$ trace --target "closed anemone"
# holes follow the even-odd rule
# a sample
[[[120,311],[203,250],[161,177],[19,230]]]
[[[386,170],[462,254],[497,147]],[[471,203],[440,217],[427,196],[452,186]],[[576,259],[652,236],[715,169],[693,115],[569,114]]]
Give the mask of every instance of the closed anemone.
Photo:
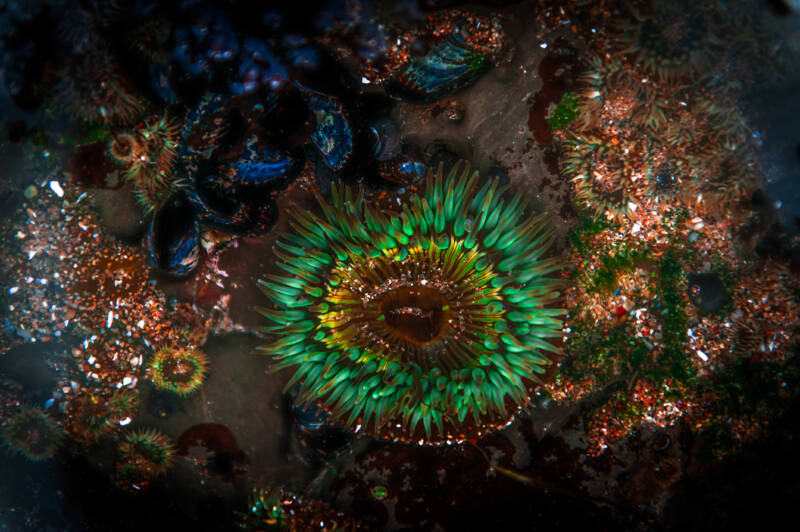
[[[559,351],[556,345],[562,331],[561,309],[557,309],[559,259],[547,256],[550,239],[544,216],[525,217],[521,197],[505,195],[495,179],[479,184],[479,174],[458,163],[448,175],[431,171],[421,192],[406,199],[399,208],[381,210],[365,199],[363,191],[334,186],[330,202],[318,196],[320,214],[300,211],[292,213],[291,231],[278,240],[275,251],[285,275],[267,275],[259,282],[274,307],[261,312],[273,323],[264,330],[277,339],[262,349],[276,361],[275,369],[295,369],[286,389],[301,382],[300,404],[320,404],[347,426],[389,438],[430,443],[459,441],[506,423],[520,405],[527,403],[532,383],[539,381]]]

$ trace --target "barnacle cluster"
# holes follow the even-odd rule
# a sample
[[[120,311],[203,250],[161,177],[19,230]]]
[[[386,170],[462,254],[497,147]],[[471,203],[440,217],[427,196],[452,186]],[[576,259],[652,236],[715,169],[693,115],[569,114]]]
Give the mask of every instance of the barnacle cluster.
[[[295,212],[292,222],[293,232],[281,238],[275,251],[286,275],[268,275],[260,281],[264,291],[277,308],[261,311],[273,324],[264,330],[279,337],[263,349],[277,361],[277,368],[293,368],[295,372],[288,386],[301,382],[301,402],[320,402],[347,425],[403,439],[434,441],[444,439],[457,440],[508,420],[510,411],[527,402],[530,382],[539,381],[558,352],[555,340],[561,335],[561,311],[556,307],[559,281],[550,275],[562,266],[557,258],[546,256],[550,235],[542,215],[525,218],[521,196],[507,198],[495,180],[479,181],[479,175],[460,163],[445,175],[441,168],[429,175],[423,192],[406,199],[400,212],[382,211],[371,206],[362,192],[336,186],[330,202],[318,197],[321,214]]]

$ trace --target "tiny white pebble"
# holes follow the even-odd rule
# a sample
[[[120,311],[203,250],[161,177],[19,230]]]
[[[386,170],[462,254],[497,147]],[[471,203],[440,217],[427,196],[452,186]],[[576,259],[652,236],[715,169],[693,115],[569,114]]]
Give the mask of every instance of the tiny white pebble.
[[[49,186],[58,197],[63,197],[64,193],[64,192],[58,181],[53,180],[49,182]]]

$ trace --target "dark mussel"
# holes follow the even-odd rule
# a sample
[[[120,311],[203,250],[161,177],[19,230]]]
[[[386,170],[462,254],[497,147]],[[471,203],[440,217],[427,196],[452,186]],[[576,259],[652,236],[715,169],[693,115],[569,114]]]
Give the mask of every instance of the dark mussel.
[[[196,211],[199,221],[204,225],[227,232],[243,236],[254,236],[268,231],[273,225],[277,215],[277,209],[272,198],[272,192],[291,182],[298,175],[302,160],[290,154],[269,149],[257,149],[257,140],[253,137],[245,141],[245,147],[235,161],[218,167],[212,171],[212,164],[207,164],[196,179],[188,198]]]
[[[391,79],[385,84],[385,90],[388,95],[399,100],[417,104],[424,104],[434,102],[473,84],[490,68],[490,62],[484,55],[470,47],[459,34],[451,34],[441,42],[432,46],[426,55],[412,59]]]
[[[297,84],[309,107],[316,117],[316,126],[311,135],[311,140],[319,151],[326,165],[333,171],[339,171],[347,164],[350,159],[354,149],[353,134],[348,117],[345,111],[342,101],[338,98],[320,93]]]
[[[262,40],[251,37],[244,42],[236,71],[229,84],[232,94],[252,94],[263,88],[273,91],[277,91],[283,88],[289,81],[289,71],[276,56],[272,49]]]
[[[189,193],[188,198],[196,210],[198,219],[203,225],[229,233],[241,236],[253,236],[267,232],[271,229],[277,216],[277,209],[269,193],[260,192],[252,198],[246,201],[223,197],[208,187],[196,187]]]
[[[182,158],[189,160],[197,159],[208,160],[226,149],[231,140],[228,138],[236,135],[242,127],[237,123],[236,116],[228,106],[229,100],[223,95],[207,93],[187,116],[181,138],[180,148]]]
[[[192,273],[200,263],[201,252],[199,223],[192,205],[181,191],[172,197],[156,212],[151,221],[145,240],[150,265],[159,268],[176,277],[185,277]]]
[[[236,160],[228,164],[220,166],[217,172],[207,178],[208,183],[226,196],[244,199],[250,196],[256,188],[268,188],[273,189],[287,183],[297,174],[298,161],[288,153],[269,149],[261,149],[257,147],[258,141],[256,137],[250,137],[244,143],[244,148]]]
[[[309,142],[310,138],[316,127],[316,119],[302,92],[294,87],[290,87],[278,93],[269,93],[269,98],[265,105],[266,109],[259,120],[264,140],[277,149],[290,149]]]
[[[214,65],[229,63],[237,57],[240,47],[234,27],[225,15],[216,9],[204,7],[195,9],[186,14],[189,23],[185,26],[180,26],[173,31],[172,38],[174,45],[171,55],[172,63],[179,69],[191,78],[212,78]]]
[[[349,444],[352,439],[352,434],[339,425],[330,421],[330,414],[315,405],[302,406],[295,404],[292,409],[292,414],[294,418],[296,435],[307,460],[313,464],[318,464],[323,461],[331,458],[339,451]]]
[[[368,134],[373,153],[374,158],[379,161],[386,161],[394,158],[401,154],[402,146],[402,139],[400,129],[396,122],[387,116],[384,116],[372,121],[368,127]]]

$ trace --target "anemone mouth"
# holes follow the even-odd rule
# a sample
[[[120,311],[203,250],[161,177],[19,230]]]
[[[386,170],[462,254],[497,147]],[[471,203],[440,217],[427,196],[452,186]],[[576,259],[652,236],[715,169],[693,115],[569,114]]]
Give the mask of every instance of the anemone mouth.
[[[184,384],[191,383],[197,376],[200,372],[198,366],[190,361],[182,359],[171,359],[164,362],[162,370],[166,379],[179,384]]]
[[[418,346],[427,346],[439,342],[447,332],[447,325],[452,320],[451,302],[439,291],[420,285],[411,285],[397,288],[382,295],[381,301],[377,303],[380,313],[378,320],[383,321],[387,335],[399,341]]]
[[[322,324],[332,332],[324,341],[330,349],[346,350],[355,346],[373,353],[384,362],[395,361],[404,364],[412,363],[426,370],[437,368],[447,371],[461,367],[465,363],[476,363],[484,342],[498,342],[496,330],[485,328],[486,321],[499,320],[503,314],[499,291],[490,283],[494,272],[490,266],[481,263],[482,270],[473,267],[486,256],[476,250],[465,250],[463,241],[452,239],[437,244],[429,242],[427,249],[419,245],[410,248],[405,259],[393,254],[374,258],[351,257],[347,264],[332,270],[332,276],[342,281],[329,289],[326,299],[332,310],[322,316]]]

